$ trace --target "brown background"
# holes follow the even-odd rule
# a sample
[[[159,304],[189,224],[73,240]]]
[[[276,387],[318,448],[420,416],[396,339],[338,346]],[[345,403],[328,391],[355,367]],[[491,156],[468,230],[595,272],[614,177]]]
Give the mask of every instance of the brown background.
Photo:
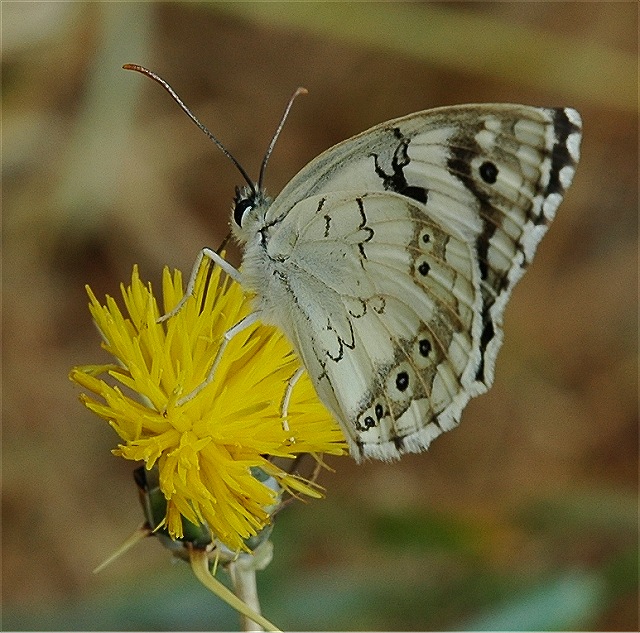
[[[82,409],[66,376],[71,365],[105,361],[86,307],[85,282],[100,296],[117,295],[134,262],[156,286],[165,263],[188,271],[200,246],[216,246],[225,233],[237,172],[155,84],[119,68],[126,61],[145,64],[162,74],[253,175],[287,99],[298,84],[310,89],[296,104],[269,166],[266,186],[273,193],[319,151],[380,121],[430,107],[465,102],[504,101],[577,107],[584,118],[583,156],[573,185],[531,269],[516,290],[506,313],[506,339],[491,392],[468,405],[460,428],[438,439],[427,453],[390,465],[331,459],[335,472],[322,475],[328,498],[294,506],[275,523],[275,561],[260,577],[264,615],[287,629],[637,629],[637,30],[636,3],[306,3],[282,4],[3,3],[4,338],[3,343],[3,609],[6,629],[218,629],[238,626],[235,616],[200,588],[185,565],[171,565],[158,542],[146,541],[96,577],[90,571],[142,521],[128,463],[109,455],[117,440],[108,426]]]

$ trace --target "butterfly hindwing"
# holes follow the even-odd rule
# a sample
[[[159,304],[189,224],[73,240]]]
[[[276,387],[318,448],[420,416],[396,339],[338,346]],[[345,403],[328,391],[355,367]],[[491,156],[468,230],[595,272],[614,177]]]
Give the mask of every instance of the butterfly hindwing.
[[[294,331],[293,340],[321,398],[344,428],[354,454],[387,459],[406,451],[424,449],[433,437],[453,426],[472,392],[479,358],[481,296],[477,263],[467,240],[450,229],[446,231],[425,213],[424,207],[392,192],[337,193],[304,198],[282,220],[266,248],[278,287],[286,276],[287,291],[295,300],[289,307],[289,324],[277,323]],[[273,310],[271,302],[262,306],[267,319],[278,321],[282,310]],[[244,273],[254,274],[250,266]]]

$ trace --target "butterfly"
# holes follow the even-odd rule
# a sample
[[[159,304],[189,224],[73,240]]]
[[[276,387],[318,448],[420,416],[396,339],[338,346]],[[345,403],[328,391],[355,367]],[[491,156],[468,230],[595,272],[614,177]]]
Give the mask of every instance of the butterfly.
[[[292,98],[263,162],[258,183],[254,183],[238,165],[248,184],[236,192],[232,225],[234,235],[245,248],[239,272],[208,248],[200,255],[212,257],[255,295],[255,311],[233,329],[241,329],[257,320],[279,327],[289,339],[313,382],[317,395],[341,426],[354,458],[390,460],[425,450],[436,436],[455,427],[468,400],[487,391],[493,382],[496,358],[503,340],[503,313],[514,286],[522,277],[573,178],[580,154],[581,118],[576,110],[507,104],[475,104],[436,108],[387,121],[332,147],[303,167],[273,200],[262,189],[263,170],[292,102]],[[208,132],[163,81],[146,69],[134,68],[159,80],[201,128]]]

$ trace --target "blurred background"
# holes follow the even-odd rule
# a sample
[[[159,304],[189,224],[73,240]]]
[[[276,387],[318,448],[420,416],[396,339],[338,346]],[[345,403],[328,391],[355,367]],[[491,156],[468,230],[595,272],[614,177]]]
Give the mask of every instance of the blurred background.
[[[258,577],[264,614],[285,630],[550,630],[638,630],[637,501],[638,15],[636,3],[2,3],[3,173],[3,629],[217,630],[238,628],[238,616],[201,588],[184,563],[173,564],[158,542],[150,538],[96,576],[90,572],[142,522],[130,463],[110,455],[117,435],[77,402],[78,389],[66,378],[71,365],[106,362],[86,306],[85,283],[99,296],[116,295],[136,262],[157,289],[164,264],[189,271],[201,246],[216,247],[225,234],[235,185],[243,183],[234,168],[155,83],[119,68],[128,61],[146,65],[163,75],[251,174],[255,174],[288,97],[299,84],[310,92],[296,103],[268,168],[266,187],[274,194],[308,161],[329,146],[384,120],[431,107],[469,102],[509,102],[578,108],[584,119],[582,158],[575,181],[531,268],[514,293],[506,314],[505,339],[491,392],[469,403],[459,428],[439,438],[428,452],[391,464],[328,460],[334,471],[321,474],[327,499],[291,506],[275,522],[275,561]]]

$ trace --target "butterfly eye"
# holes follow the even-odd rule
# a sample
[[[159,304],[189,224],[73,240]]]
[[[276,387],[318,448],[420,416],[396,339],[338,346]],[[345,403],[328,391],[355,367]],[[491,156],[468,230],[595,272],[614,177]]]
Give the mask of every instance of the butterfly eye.
[[[234,220],[239,227],[243,226],[242,225],[242,220],[246,212],[252,208],[255,204],[253,200],[249,198],[237,201],[234,208]]]

